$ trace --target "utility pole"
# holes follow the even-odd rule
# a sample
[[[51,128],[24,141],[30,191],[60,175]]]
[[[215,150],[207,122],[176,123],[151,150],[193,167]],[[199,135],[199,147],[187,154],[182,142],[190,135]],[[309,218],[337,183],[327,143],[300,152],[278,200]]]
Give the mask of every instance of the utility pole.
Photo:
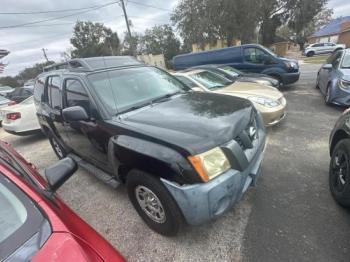
[[[129,22],[126,11],[125,7],[124,0],[120,0],[123,11],[126,24],[128,32],[128,33],[130,40],[130,44],[131,50],[134,56],[135,56],[136,52],[136,50],[134,50],[134,46],[132,44],[132,39],[131,39],[132,37],[130,29]]]
[[[47,62],[49,62],[49,60],[47,56],[46,51],[48,49],[42,48],[43,54]]]

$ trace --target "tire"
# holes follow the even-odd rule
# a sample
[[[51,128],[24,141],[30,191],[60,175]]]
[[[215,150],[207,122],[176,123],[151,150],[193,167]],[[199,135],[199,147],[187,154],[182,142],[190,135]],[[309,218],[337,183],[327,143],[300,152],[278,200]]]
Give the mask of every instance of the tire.
[[[340,206],[346,207],[350,207],[350,139],[343,139],[338,142],[333,151],[330,163],[329,172],[329,185],[331,193],[333,197]]]
[[[319,73],[317,76],[315,88],[318,89],[320,89],[319,84]]]
[[[306,54],[307,57],[311,57],[315,55],[315,52],[313,51],[311,51]]]
[[[168,191],[158,178],[141,171],[135,170],[131,170],[127,176],[127,180],[126,184],[129,198],[139,215],[150,228],[161,235],[169,236],[173,236],[177,234],[184,220],[181,212],[177,204]],[[146,210],[149,210],[150,204],[145,204],[145,207],[141,207],[141,204],[147,195],[151,197],[153,203],[151,205],[153,209],[158,209],[156,215]]]
[[[55,137],[51,134],[48,135],[48,136],[50,144],[51,144],[53,150],[59,159],[62,159],[66,157],[67,155],[66,151],[65,150],[60,144]]]
[[[331,91],[330,84],[328,84],[326,91],[325,97],[324,100],[325,98],[325,102],[327,105],[331,105]]]

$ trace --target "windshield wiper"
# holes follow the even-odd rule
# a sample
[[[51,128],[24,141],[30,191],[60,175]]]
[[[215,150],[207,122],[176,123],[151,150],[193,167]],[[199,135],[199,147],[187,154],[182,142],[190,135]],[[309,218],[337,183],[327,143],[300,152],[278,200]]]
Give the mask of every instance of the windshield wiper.
[[[152,100],[152,103],[155,103],[162,102],[167,99],[171,97],[172,96],[182,93],[183,93],[182,91],[178,91],[173,93],[172,93],[161,96]]]
[[[124,110],[117,113],[118,114],[116,115],[121,114],[133,111],[141,108],[152,104],[153,103],[146,103],[144,104],[133,106],[129,108]]]

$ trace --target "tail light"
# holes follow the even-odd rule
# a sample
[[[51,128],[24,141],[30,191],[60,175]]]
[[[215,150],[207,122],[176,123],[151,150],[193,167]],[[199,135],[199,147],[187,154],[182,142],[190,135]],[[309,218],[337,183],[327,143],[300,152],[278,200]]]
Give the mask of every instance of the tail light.
[[[10,101],[8,104],[8,106],[11,106],[17,104],[15,101]]]
[[[7,119],[11,120],[15,120],[21,118],[21,114],[18,112],[14,112],[16,113],[8,113],[6,116]]]

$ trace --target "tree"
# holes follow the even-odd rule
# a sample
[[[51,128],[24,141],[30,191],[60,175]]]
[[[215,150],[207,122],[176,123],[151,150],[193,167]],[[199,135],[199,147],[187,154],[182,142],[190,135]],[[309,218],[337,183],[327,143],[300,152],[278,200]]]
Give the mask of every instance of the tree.
[[[309,28],[308,28],[318,14],[323,10],[327,0],[290,0],[288,4],[288,10],[290,10],[290,16],[288,21],[288,25],[290,29],[292,29],[295,34],[296,42],[300,47],[301,51],[304,47],[304,45],[307,40],[307,38],[310,34]]]
[[[175,55],[179,54],[180,50],[180,41],[176,37],[171,26],[164,24],[166,25],[155,26],[151,29],[146,30],[144,35],[142,39],[145,47],[145,51],[150,54],[164,54],[165,60],[168,61],[172,59]]]
[[[124,38],[122,46],[121,53],[123,55],[130,55],[135,56],[133,55],[141,54],[144,50],[144,44],[142,40],[143,36],[140,34],[136,32],[132,32],[131,37],[130,36],[128,32],[124,32]]]
[[[117,33],[114,32],[100,23],[86,22],[79,21],[75,24],[74,29],[73,36],[70,41],[74,48],[71,54],[72,58],[80,57],[81,58],[97,56],[104,56],[115,55],[119,53],[119,46],[120,42]]]

